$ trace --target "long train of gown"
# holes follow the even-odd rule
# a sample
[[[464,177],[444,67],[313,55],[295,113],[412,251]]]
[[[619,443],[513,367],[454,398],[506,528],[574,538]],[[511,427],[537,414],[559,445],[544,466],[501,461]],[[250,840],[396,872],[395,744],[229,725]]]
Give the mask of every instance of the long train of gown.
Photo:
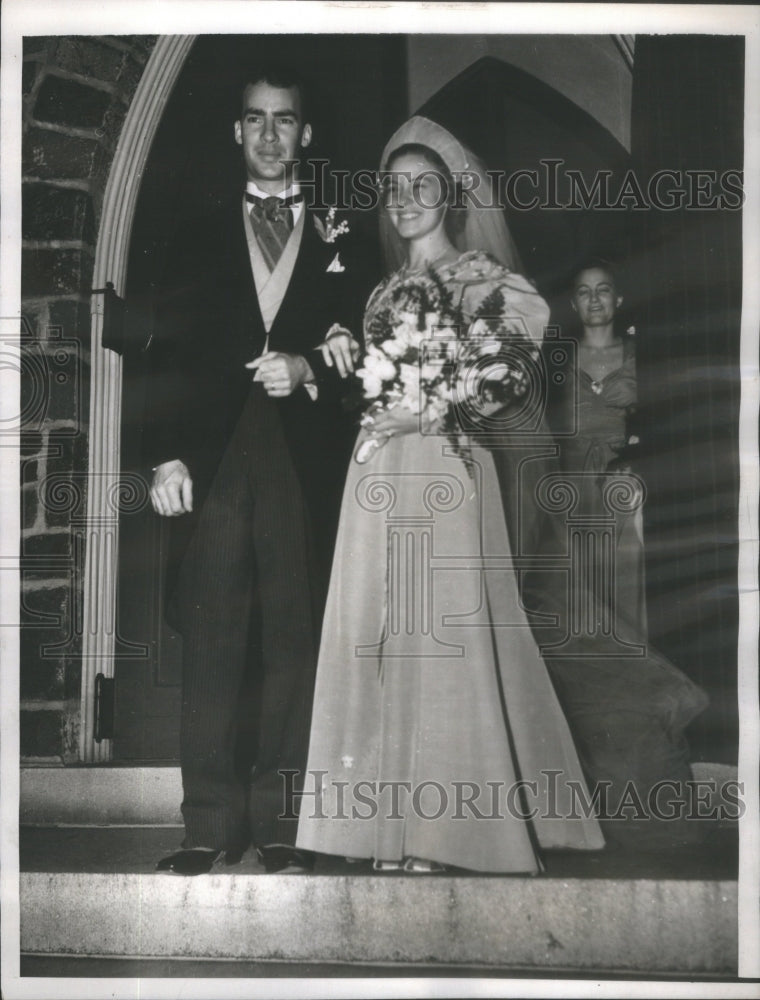
[[[477,446],[473,450],[473,476],[443,437],[413,433],[392,438],[365,465],[352,461],[346,483],[318,667],[305,794],[301,806],[297,846],[324,853],[392,861],[414,856],[482,872],[536,872],[542,867],[535,847],[597,849],[605,843],[596,820],[578,809],[579,796],[588,795],[570,732],[521,606],[492,455]]]

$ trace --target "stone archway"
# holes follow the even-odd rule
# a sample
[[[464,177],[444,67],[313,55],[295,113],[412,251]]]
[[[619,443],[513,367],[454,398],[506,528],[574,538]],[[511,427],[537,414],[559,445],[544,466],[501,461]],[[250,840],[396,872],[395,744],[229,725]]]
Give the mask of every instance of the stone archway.
[[[104,297],[95,293],[91,305],[91,374],[86,556],[84,583],[80,750],[82,761],[103,762],[111,758],[111,740],[95,741],[95,679],[98,673],[112,677],[116,610],[116,567],[118,563],[118,526],[121,414],[121,356],[102,346]],[[128,247],[141,176],[160,117],[195,36],[160,36],[157,41],[138,86],[123,127],[106,185],[93,273],[93,288],[102,288],[111,281],[117,293],[123,296],[126,279]]]
[[[22,384],[27,395],[41,389],[42,405],[24,409],[22,420],[21,703],[21,759],[37,763],[99,762],[110,759],[110,743],[95,744],[93,737],[94,675],[112,672],[118,501],[121,357],[101,347],[103,299],[90,293],[109,279],[122,292],[126,277],[126,256],[141,173],[162,111],[195,36],[122,35],[118,36],[28,36],[23,42],[22,239]]]

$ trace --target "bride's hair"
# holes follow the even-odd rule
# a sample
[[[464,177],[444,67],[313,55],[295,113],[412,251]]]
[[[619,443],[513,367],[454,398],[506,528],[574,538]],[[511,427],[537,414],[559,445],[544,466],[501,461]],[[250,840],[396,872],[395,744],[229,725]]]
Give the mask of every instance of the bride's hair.
[[[411,155],[421,157],[428,161],[442,184],[442,194],[447,205],[447,211],[444,223],[445,231],[453,242],[463,230],[466,219],[466,214],[461,180],[455,178],[441,156],[433,149],[421,143],[407,142],[394,149],[388,156],[385,170],[392,171],[395,160],[405,155]],[[382,209],[386,210],[383,202]]]

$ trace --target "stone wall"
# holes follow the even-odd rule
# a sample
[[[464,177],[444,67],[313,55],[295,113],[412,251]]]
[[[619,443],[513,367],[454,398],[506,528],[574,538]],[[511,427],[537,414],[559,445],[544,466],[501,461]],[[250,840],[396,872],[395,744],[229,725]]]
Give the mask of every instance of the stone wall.
[[[76,526],[84,520],[88,437],[90,294],[102,203],[110,166],[125,118],[156,36],[42,37],[24,39],[22,178],[22,468],[21,710],[20,750],[23,761],[73,762],[78,759],[81,665],[81,619],[83,547]]]

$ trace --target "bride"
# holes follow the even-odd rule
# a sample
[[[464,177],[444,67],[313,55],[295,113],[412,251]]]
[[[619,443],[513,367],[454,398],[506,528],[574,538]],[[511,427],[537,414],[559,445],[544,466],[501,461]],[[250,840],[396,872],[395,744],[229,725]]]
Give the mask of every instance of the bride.
[[[534,873],[542,869],[539,848],[599,849],[605,844],[596,819],[577,808],[578,795],[588,795],[570,732],[522,608],[493,458],[479,443],[479,431],[514,409],[486,394],[460,406],[462,422],[456,434],[445,432],[439,414],[398,406],[371,409],[360,436],[345,487],[317,673],[308,765],[296,844],[301,849],[373,861],[377,870],[432,871],[447,865],[493,873]],[[446,129],[417,116],[400,128],[387,145],[380,168],[391,176],[383,198],[381,227],[390,274],[370,297],[363,326],[366,346],[389,340],[419,299],[421,287],[433,287],[460,324],[442,332],[465,343],[486,325],[492,336],[530,353],[541,340],[549,309],[528,281],[508,268],[516,259],[501,211],[460,193],[456,179],[484,182],[482,169]],[[346,341],[330,347],[339,368],[352,367]]]

